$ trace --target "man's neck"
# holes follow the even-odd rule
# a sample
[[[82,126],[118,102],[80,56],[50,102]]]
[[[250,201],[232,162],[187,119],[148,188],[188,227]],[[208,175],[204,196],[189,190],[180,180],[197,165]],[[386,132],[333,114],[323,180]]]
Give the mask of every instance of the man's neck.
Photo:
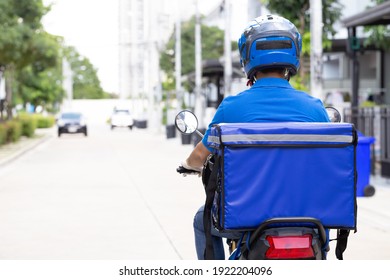
[[[281,73],[277,72],[269,72],[267,73],[257,72],[256,76],[256,80],[258,80],[262,78],[280,78],[284,79],[285,77]]]

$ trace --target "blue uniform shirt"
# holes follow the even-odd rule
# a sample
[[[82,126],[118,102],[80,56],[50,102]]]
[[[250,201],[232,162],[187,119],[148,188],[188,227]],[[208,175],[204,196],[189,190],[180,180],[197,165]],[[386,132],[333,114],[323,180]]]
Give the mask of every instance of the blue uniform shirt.
[[[319,99],[315,98],[304,92],[300,91],[294,89],[287,80],[280,78],[262,78],[255,83],[251,88],[242,92],[235,96],[226,97],[221,103],[216,112],[201,142],[211,151],[213,150],[207,146],[207,139],[210,132],[210,128],[215,124],[221,123],[250,122],[328,122],[330,121],[323,105]]]

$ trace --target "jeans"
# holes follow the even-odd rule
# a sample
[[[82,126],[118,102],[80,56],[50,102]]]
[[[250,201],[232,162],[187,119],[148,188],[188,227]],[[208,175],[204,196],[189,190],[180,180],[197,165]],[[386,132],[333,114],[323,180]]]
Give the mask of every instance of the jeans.
[[[206,246],[206,240],[204,228],[203,224],[203,220],[204,206],[202,206],[195,215],[193,224],[194,228],[195,242],[197,256],[199,260],[204,260],[204,253]],[[240,238],[242,234],[238,232],[236,233],[220,233],[212,224],[211,229],[214,251],[214,256],[216,260],[225,260],[225,255],[224,248],[222,238],[236,239]]]

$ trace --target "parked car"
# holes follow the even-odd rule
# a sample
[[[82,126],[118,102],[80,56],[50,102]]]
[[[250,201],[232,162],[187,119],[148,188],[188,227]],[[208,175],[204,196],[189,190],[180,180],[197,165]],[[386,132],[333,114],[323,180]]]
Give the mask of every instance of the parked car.
[[[112,114],[110,120],[111,129],[113,129],[116,127],[126,127],[130,128],[131,131],[134,125],[134,121],[132,116],[129,110],[127,109],[115,109]]]
[[[64,133],[82,133],[86,136],[88,135],[87,132],[87,125],[85,117],[81,113],[75,112],[65,112],[67,113],[62,113],[58,119],[57,118],[58,136],[59,137]]]

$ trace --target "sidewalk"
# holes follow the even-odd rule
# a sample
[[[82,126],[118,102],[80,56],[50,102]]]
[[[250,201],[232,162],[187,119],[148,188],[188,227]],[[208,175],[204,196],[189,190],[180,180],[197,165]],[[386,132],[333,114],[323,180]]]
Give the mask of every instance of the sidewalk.
[[[34,137],[29,138],[22,136],[19,141],[0,146],[0,167],[1,167],[11,162],[21,156],[35,147],[49,139],[55,135],[55,129],[53,126],[52,128],[36,129]]]

